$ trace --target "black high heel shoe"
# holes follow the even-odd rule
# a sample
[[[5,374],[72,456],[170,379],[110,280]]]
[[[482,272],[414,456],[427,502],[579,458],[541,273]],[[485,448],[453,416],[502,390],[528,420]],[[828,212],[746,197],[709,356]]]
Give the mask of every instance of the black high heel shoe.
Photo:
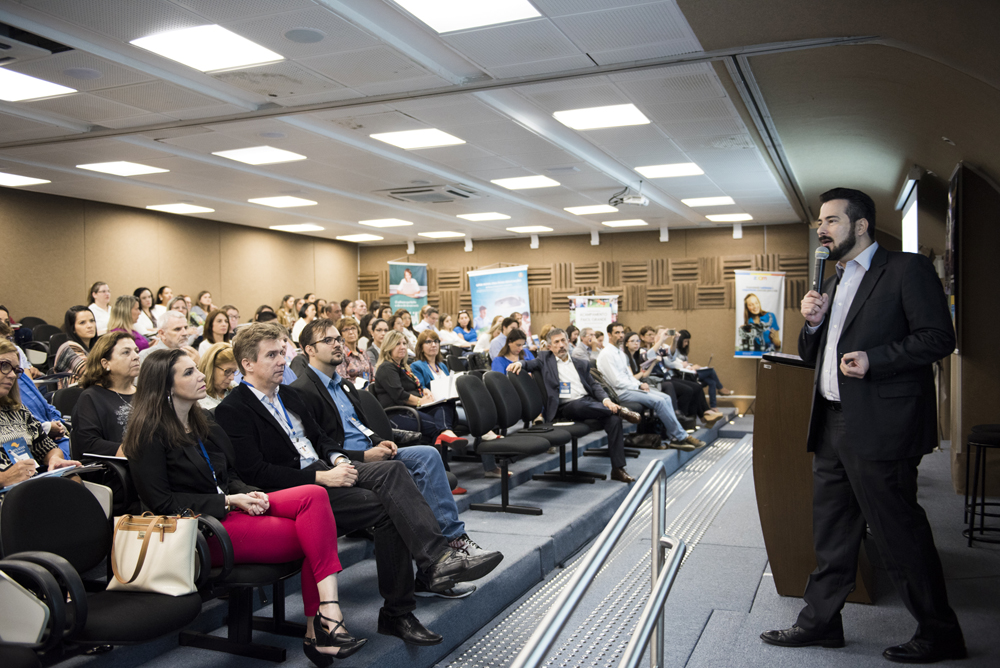
[[[336,655],[320,653],[316,650],[317,655],[328,657],[332,659],[346,658],[352,655],[357,651],[367,642],[367,638],[356,638],[346,633],[333,633],[324,626],[323,621],[328,621],[334,624],[333,631],[339,627],[347,629],[343,622],[327,617],[317,610],[317,616],[321,621],[315,627],[316,636],[315,647],[336,647],[340,649]],[[319,604],[335,604],[339,605],[339,601],[324,601]]]
[[[305,638],[303,642],[303,650],[308,659],[314,663],[317,668],[328,668],[333,662],[334,656],[322,653],[317,650],[315,638]]]

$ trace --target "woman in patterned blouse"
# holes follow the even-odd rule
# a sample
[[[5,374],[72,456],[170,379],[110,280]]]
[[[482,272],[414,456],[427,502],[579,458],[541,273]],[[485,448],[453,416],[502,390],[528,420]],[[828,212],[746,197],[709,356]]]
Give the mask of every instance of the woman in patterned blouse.
[[[358,345],[360,330],[358,323],[352,318],[343,318],[336,324],[343,340],[344,360],[342,364],[338,366],[337,371],[340,376],[353,384],[357,378],[361,378],[367,383],[371,382],[374,376],[373,368],[369,359],[365,353],[359,350]]]

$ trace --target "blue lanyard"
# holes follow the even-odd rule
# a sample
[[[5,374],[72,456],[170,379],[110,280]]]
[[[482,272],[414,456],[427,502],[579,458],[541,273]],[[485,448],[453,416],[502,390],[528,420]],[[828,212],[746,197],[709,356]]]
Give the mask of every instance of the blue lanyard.
[[[280,394],[276,394],[279,403],[281,407],[285,417],[290,432],[290,437],[294,436],[295,432],[295,429],[292,423],[290,416],[281,399]],[[245,380],[241,381],[252,389],[253,385]]]
[[[214,467],[211,462],[210,459],[201,439],[199,439],[198,443],[202,454],[211,471],[213,479],[218,489],[221,489],[221,486],[219,486],[217,478]]]

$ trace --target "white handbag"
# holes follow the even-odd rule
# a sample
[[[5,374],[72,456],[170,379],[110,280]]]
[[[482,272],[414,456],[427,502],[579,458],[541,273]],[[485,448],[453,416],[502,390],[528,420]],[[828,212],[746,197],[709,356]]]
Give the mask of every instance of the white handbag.
[[[155,593],[173,596],[182,596],[195,592],[196,551],[198,524],[197,517],[159,516],[145,513],[141,516],[125,515],[116,519],[112,553],[112,568],[114,575],[108,585],[107,590]],[[123,575],[122,569],[132,572],[129,576]]]

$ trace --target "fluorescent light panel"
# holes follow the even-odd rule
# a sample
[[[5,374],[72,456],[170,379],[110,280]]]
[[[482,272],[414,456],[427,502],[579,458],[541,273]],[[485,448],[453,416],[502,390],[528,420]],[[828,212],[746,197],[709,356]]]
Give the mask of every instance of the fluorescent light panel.
[[[648,178],[662,178],[701,175],[705,172],[694,163],[677,163],[675,164],[653,165],[649,166],[635,167],[636,171]]]
[[[492,180],[491,182],[495,184],[511,190],[553,187],[561,185],[560,183],[546,176],[537,175],[535,176],[517,177]]]
[[[247,148],[213,152],[214,155],[253,165],[271,164],[303,160],[307,158],[305,156],[289,151],[268,146],[256,146]]]
[[[0,67],[0,100],[14,102],[38,99],[68,94],[78,92],[74,89]]]
[[[485,213],[462,214],[456,216],[462,219],[474,222],[479,222],[499,220],[506,220],[511,218],[510,216],[496,212],[483,212]]]
[[[304,224],[294,224],[270,226],[269,229],[288,232],[300,232],[321,231],[326,228],[314,224],[306,223]]]
[[[131,44],[201,71],[206,72],[235,69],[284,60],[284,57],[218,25],[206,25],[169,31],[131,40]]]
[[[132,176],[168,172],[168,170],[126,161],[117,161],[113,162],[97,163],[76,165],[77,168],[82,169],[121,176]]]
[[[375,235],[362,233],[362,234],[345,235],[336,237],[337,240],[352,242],[378,241],[383,239],[383,237]]]
[[[627,219],[629,220],[607,221],[602,222],[602,225],[615,228],[622,227],[631,227],[648,226],[647,222],[641,219]]]
[[[713,222],[744,222],[754,220],[750,214],[742,213],[736,214],[723,214],[707,215],[706,218]]]
[[[589,206],[566,207],[564,210],[575,215],[586,215],[604,213],[614,213],[618,211],[618,208],[608,205],[587,205]]]
[[[419,236],[436,239],[466,237],[465,233],[450,231],[436,231],[432,232],[426,232],[418,233]]]
[[[13,187],[17,187],[49,183],[52,181],[28,177],[7,173],[0,172],[0,186]]]
[[[427,129],[370,134],[371,138],[408,150],[464,144],[464,140],[437,129]]]
[[[146,209],[178,214],[206,213],[213,212],[216,210],[210,208],[184,203],[173,203],[175,204],[151,205],[146,207]]]
[[[735,203],[732,197],[725,196],[721,196],[717,197],[710,197],[698,198],[682,199],[681,202],[690,207],[708,207],[715,206],[732,205]]]
[[[541,15],[528,0],[394,0],[398,5],[439,33],[443,33],[537,17]]]
[[[318,202],[292,196],[277,196],[275,197],[270,197],[249,199],[248,202],[278,208],[287,208],[316,205]]]
[[[404,220],[392,218],[389,219],[378,219],[359,221],[359,224],[373,227],[382,228],[410,226],[414,223]]]
[[[548,232],[552,232],[554,230],[549,227],[538,225],[533,226],[525,226],[505,228],[509,231],[517,233],[528,234]]]
[[[633,104],[624,104],[553,112],[553,116],[559,121],[570,128],[582,130],[647,124],[651,121]]]

